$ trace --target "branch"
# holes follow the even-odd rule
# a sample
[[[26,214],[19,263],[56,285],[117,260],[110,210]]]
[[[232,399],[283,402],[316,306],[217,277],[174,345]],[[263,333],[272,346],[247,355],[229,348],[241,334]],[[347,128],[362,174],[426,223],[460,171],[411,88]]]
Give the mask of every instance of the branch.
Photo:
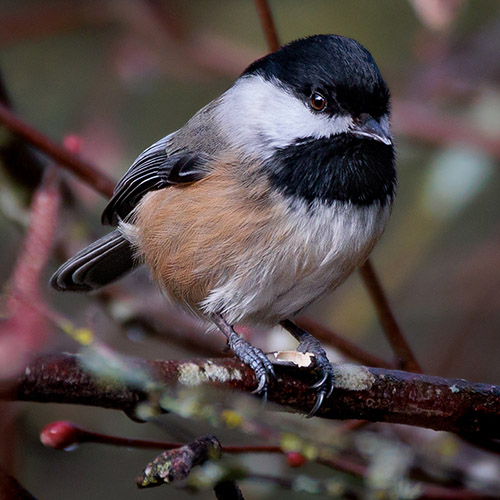
[[[85,443],[96,443],[120,447],[135,448],[169,450],[183,447],[184,443],[147,440],[121,437],[107,434],[90,431],[82,427],[76,425],[69,421],[56,421],[45,426],[40,433],[40,440],[46,446],[54,449],[63,450]],[[285,454],[281,446],[273,445],[228,445],[220,447],[223,453],[237,454],[262,453]]]
[[[405,424],[485,438],[500,438],[500,387],[486,384],[474,384],[462,379],[449,379],[399,371],[345,364],[335,366],[336,387],[331,397],[322,406],[316,415],[330,419],[354,419]],[[80,366],[78,355],[56,354],[42,357],[32,362],[10,388],[0,388],[0,399],[77,404],[124,410],[130,412],[147,397],[141,390],[123,381],[97,379]],[[209,382],[220,387],[252,392],[256,385],[254,375],[250,368],[235,359],[221,359],[178,361],[146,361],[138,359],[127,363],[137,370],[149,370],[154,378],[167,386],[179,384],[191,386]],[[284,411],[308,413],[315,402],[315,392],[309,388],[315,377],[309,371],[277,364],[278,383],[271,385],[268,396],[269,400],[285,407]]]
[[[388,300],[380,282],[370,261],[368,259],[359,271],[365,286],[375,307],[379,321],[390,344],[393,351],[397,357],[398,366],[412,372],[422,373],[422,369],[416,359],[400,328],[390,307]]]
[[[146,488],[158,486],[164,483],[169,483],[187,478],[193,467],[201,465],[207,461],[213,459],[219,459],[222,454],[221,445],[215,436],[209,435],[197,439],[181,447],[165,451],[156,457],[153,461],[149,463],[141,474],[136,478],[136,484],[138,488]]]
[[[92,187],[97,191],[107,197],[111,197],[116,182],[92,165],[82,160],[77,156],[69,152],[63,147],[52,141],[37,130],[22,120],[4,105],[0,103],[0,123],[2,123],[12,132],[34,146],[54,159],[57,165],[73,172],[79,179]]]
[[[259,17],[261,24],[262,29],[266,38],[267,44],[271,53],[279,49],[280,44],[275,25],[273,16],[271,11],[267,0],[255,0],[255,4]]]

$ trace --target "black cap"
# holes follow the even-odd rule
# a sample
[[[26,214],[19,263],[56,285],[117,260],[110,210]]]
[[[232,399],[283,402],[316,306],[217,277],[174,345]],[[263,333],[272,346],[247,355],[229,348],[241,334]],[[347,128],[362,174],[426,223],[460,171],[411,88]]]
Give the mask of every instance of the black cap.
[[[371,54],[358,42],[352,39],[336,35],[315,35],[289,43],[277,51],[257,60],[248,67],[241,76],[244,77],[258,74],[267,80],[280,84],[302,99],[309,99],[313,92],[320,92],[327,100],[327,112],[331,114],[349,113],[355,116],[367,113],[377,118],[389,112],[389,90]]]

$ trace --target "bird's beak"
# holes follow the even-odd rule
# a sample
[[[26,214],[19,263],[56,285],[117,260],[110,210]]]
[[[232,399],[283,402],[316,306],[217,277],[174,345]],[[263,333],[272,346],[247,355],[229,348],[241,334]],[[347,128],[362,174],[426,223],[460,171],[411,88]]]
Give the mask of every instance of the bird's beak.
[[[355,135],[375,140],[383,143],[387,145],[393,145],[392,137],[387,126],[383,125],[370,115],[362,115],[352,129],[351,132]]]

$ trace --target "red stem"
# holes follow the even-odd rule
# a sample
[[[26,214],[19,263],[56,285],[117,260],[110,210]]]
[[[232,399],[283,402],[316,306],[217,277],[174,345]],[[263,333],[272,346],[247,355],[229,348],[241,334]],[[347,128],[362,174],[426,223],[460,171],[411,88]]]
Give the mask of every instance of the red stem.
[[[181,443],[134,439],[115,436],[89,431],[79,428],[79,438],[80,442],[92,442],[117,446],[152,449],[159,449],[166,450],[179,448],[185,445],[185,443]],[[222,451],[226,453],[236,454],[253,453],[284,453],[280,446],[264,445],[245,446],[232,445],[228,446],[222,446]]]

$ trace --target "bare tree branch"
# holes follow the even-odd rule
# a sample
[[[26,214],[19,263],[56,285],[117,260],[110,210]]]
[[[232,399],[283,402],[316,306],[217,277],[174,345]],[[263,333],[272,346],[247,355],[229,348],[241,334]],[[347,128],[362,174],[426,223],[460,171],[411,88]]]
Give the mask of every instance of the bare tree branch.
[[[462,379],[449,379],[400,371],[346,364],[335,365],[336,387],[332,395],[318,411],[317,416],[330,419],[363,419],[371,421],[399,423],[485,438],[500,438],[500,387],[486,384],[474,384]],[[0,389],[0,398],[12,400],[79,404],[130,411],[147,396],[139,389],[121,380],[97,379],[79,365],[79,356],[70,354],[56,354],[39,358],[29,365],[21,376],[9,387]],[[253,371],[236,359],[215,359],[180,361],[146,361],[137,359],[127,362],[138,370],[149,370],[152,377],[168,387],[177,384],[195,385],[209,382],[218,386],[250,392],[256,387]],[[315,402],[315,392],[309,388],[315,377],[309,370],[275,365],[279,382],[270,387],[268,399],[290,411],[308,413]]]
[[[184,479],[188,476],[193,467],[201,465],[207,461],[213,459],[219,459],[222,454],[221,445],[215,436],[209,435],[197,439],[187,444],[180,447],[165,451],[156,457],[153,461],[149,463],[141,474],[136,478],[136,484],[138,488],[146,488],[158,486],[165,483],[170,483]]]
[[[36,147],[48,155],[55,160],[58,166],[71,170],[79,179],[93,187],[97,191],[107,197],[111,196],[113,192],[115,181],[110,178],[94,166],[82,160],[77,156],[69,152],[63,147],[52,141],[37,130],[22,120],[6,106],[0,103],[0,123],[3,123],[9,130]]]
[[[280,46],[279,37],[278,37],[273,16],[267,0],[255,0],[255,4],[259,17],[261,23],[262,29],[266,38],[267,44],[270,51],[271,52],[278,50]]]
[[[359,270],[365,286],[376,309],[378,318],[393,351],[397,357],[397,363],[399,368],[418,373],[422,373],[422,370],[402,332],[391,309],[385,293],[372,265],[369,259]]]

